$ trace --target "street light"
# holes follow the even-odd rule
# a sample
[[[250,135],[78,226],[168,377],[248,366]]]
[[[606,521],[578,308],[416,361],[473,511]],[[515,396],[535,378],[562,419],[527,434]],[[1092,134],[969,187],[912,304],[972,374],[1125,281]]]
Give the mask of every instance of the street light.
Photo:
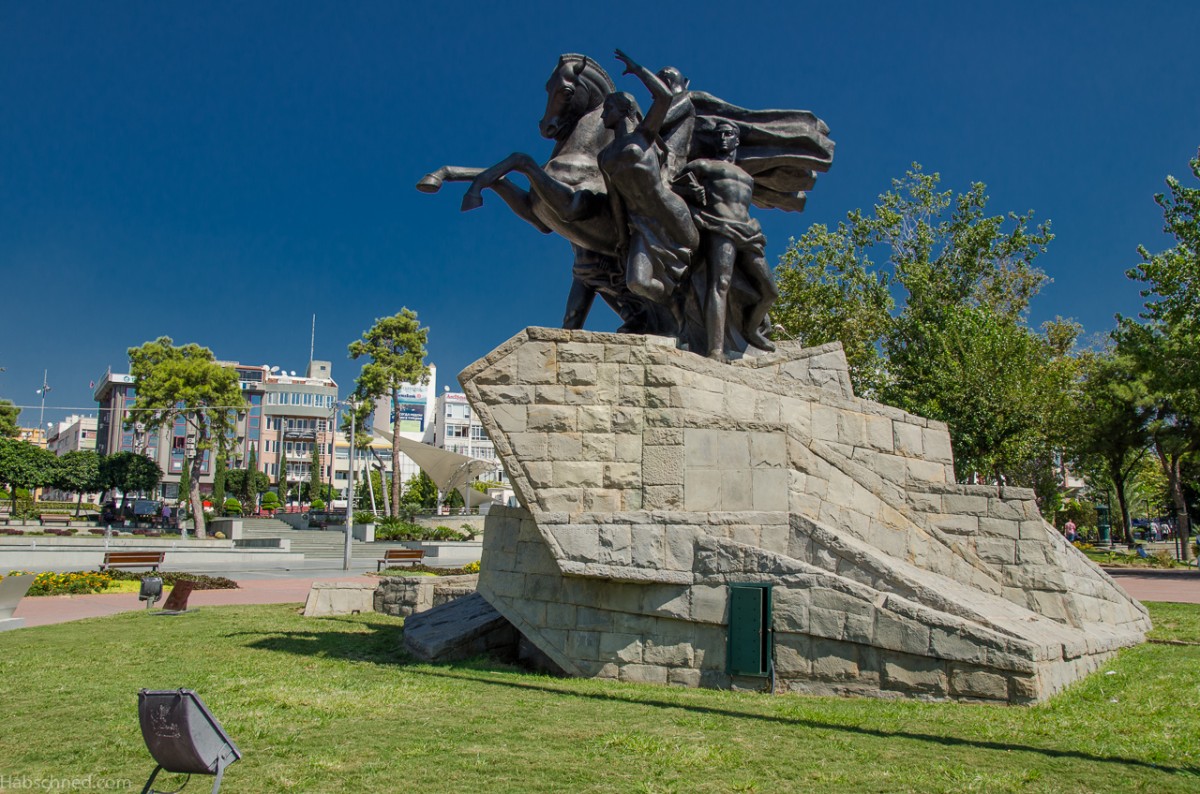
[[[354,468],[356,451],[355,442],[355,434],[358,404],[352,397],[345,402],[350,409],[350,440],[348,481],[349,485],[345,521],[345,542],[344,549],[343,570],[349,571],[351,567],[352,547],[352,528],[354,493]]]

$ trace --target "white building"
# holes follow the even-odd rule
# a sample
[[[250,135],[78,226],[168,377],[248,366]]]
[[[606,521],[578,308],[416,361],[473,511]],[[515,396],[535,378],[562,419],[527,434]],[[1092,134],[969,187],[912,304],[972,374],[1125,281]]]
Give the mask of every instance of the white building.
[[[57,456],[61,456],[67,452],[83,450],[95,450],[97,445],[97,417],[73,415],[61,421],[53,424],[49,428],[49,434],[47,438],[47,448]]]
[[[497,455],[493,444],[482,425],[474,415],[464,393],[446,391],[437,396],[432,425],[432,436],[426,438],[426,442],[442,449],[479,459],[494,462],[494,468],[478,478],[507,484],[508,480]]]

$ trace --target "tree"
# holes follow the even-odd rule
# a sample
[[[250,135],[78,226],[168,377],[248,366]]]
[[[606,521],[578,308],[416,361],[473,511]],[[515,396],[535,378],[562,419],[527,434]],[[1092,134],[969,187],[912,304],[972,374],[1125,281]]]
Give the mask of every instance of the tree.
[[[258,496],[266,491],[270,486],[269,477],[255,469],[232,469],[225,473],[226,492],[237,498],[248,513],[258,502]]]
[[[1141,294],[1144,299],[1143,324],[1122,317],[1118,331],[1120,342],[1135,356],[1148,379],[1155,414],[1150,426],[1154,448],[1168,483],[1181,542],[1180,556],[1185,562],[1189,555],[1190,518],[1184,493],[1183,472],[1186,461],[1200,453],[1200,187],[1185,187],[1177,178],[1167,176],[1168,192],[1154,196],[1164,215],[1164,232],[1174,237],[1176,245],[1153,255],[1145,246],[1139,247],[1140,263],[1126,273],[1129,277],[1144,284]],[[1189,164],[1194,177],[1200,180],[1200,152]]]
[[[102,489],[117,489],[121,491],[123,508],[127,494],[134,492],[150,493],[161,482],[162,472],[156,462],[144,455],[135,452],[123,451],[99,459],[99,474],[98,483]]]
[[[189,475],[189,497],[197,538],[206,538],[203,510],[199,487],[206,451],[211,457],[222,451],[219,446],[235,427],[237,411],[245,411],[246,404],[233,369],[218,365],[209,349],[193,344],[176,347],[168,336],[129,350],[131,373],[135,380],[136,397],[132,413],[146,428],[148,432],[171,426],[182,417],[189,435],[194,437],[197,453],[191,460]]]
[[[429,509],[436,508],[438,501],[438,490],[432,479],[422,470],[407,481],[405,485],[403,498],[405,503],[417,508]]]
[[[14,512],[18,509],[18,489],[29,491],[50,484],[55,476],[57,465],[57,458],[49,451],[29,442],[0,435],[0,485],[6,485],[10,489]]]
[[[77,494],[76,516],[80,513],[83,493],[98,491],[103,488],[100,476],[99,455],[93,450],[74,450],[66,453],[57,459],[53,481],[53,485],[62,490]]]
[[[223,451],[217,453],[213,482],[211,500],[217,515],[222,515],[224,512],[224,507],[226,500],[226,482],[227,472],[226,457]]]
[[[356,360],[362,357],[369,358],[356,382],[355,396],[362,402],[386,396],[391,399],[392,445],[392,461],[400,461],[400,438],[399,431],[401,405],[398,393],[404,384],[423,384],[428,380],[429,368],[425,363],[428,328],[420,328],[416,313],[403,307],[401,312],[391,317],[378,319],[362,338],[349,345],[350,357]],[[400,483],[398,478],[393,478],[391,503],[393,515],[398,515],[400,499]]]
[[[1033,214],[988,216],[985,186],[975,182],[965,194],[937,190],[941,178],[915,166],[880,198],[871,214],[856,209],[833,231],[818,225],[790,245],[777,270],[781,296],[772,313],[784,330],[809,345],[841,340],[857,393],[948,423],[953,441],[958,479],[973,479],[979,474],[1000,482],[1034,485],[1052,483],[1050,446],[1061,429],[1063,390],[1071,381],[1070,349],[1079,327],[1057,320],[1038,334],[1025,323],[1028,305],[1047,277],[1032,264],[1053,237],[1047,224],[1033,225]],[[1038,495],[1050,498],[1044,486]]]
[[[311,447],[309,491],[310,497],[310,501],[323,496],[324,492],[322,485],[321,457],[320,448],[320,438],[319,436],[313,440]]]
[[[1075,407],[1070,448],[1074,464],[1081,469],[1094,469],[1110,486],[1118,501],[1122,535],[1126,542],[1131,542],[1131,519],[1128,492],[1132,477],[1145,457],[1150,442],[1149,427],[1151,413],[1145,379],[1138,375],[1135,361],[1113,348],[1081,358],[1082,372],[1078,402]]]
[[[11,401],[4,399],[0,399],[0,437],[5,437],[18,438],[20,434],[20,430],[18,419],[21,409],[15,406]]]

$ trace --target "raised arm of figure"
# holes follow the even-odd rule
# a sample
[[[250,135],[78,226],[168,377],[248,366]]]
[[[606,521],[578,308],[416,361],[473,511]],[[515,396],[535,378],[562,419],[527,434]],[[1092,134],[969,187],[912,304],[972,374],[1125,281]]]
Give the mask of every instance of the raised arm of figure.
[[[654,99],[640,126],[641,131],[651,140],[658,136],[667,116],[674,98],[669,87],[654,73],[637,63],[618,48],[614,54],[625,66],[623,74],[634,74],[647,88]]]

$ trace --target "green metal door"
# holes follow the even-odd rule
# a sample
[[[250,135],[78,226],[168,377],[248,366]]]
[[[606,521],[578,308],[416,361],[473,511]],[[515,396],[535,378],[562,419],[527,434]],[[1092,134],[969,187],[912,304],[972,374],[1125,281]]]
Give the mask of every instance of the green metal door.
[[[762,583],[730,584],[730,605],[728,663],[729,673],[737,675],[766,676],[769,672],[771,660],[770,626],[771,622],[771,585]]]

